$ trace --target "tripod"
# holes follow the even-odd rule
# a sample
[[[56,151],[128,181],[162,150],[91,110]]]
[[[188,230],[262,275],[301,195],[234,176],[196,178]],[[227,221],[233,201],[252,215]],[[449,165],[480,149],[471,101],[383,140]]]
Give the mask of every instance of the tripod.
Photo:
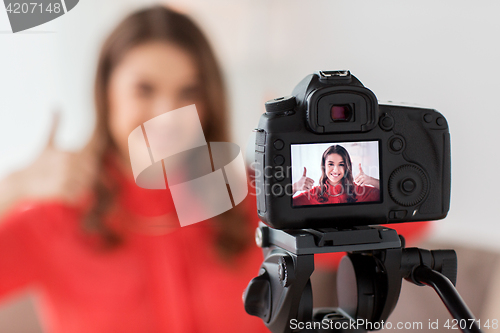
[[[348,332],[357,333],[381,329],[396,305],[400,292],[403,278],[417,285],[428,285],[434,288],[454,318],[468,324],[460,326],[463,332],[470,333],[481,332],[474,317],[455,289],[457,270],[457,256],[454,250],[438,250],[432,251],[416,248],[404,248],[404,238],[399,236],[395,230],[380,226],[370,227],[356,227],[349,229],[337,229],[333,228],[317,229],[277,230],[260,223],[256,231],[256,242],[263,250],[264,260],[257,277],[251,280],[243,296],[245,309],[249,314],[260,317],[272,333],[305,332],[309,333],[332,332]],[[313,309],[313,298],[310,277],[314,269],[314,253],[348,252],[339,265],[337,281],[339,308],[330,308]]]

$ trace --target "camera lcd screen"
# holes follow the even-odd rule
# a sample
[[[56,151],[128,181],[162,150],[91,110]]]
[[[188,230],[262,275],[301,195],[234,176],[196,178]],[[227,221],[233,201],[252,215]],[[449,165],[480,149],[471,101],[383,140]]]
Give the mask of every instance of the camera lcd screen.
[[[379,141],[366,141],[364,142],[349,142],[329,143],[291,144],[292,184],[292,207],[316,205],[349,204],[368,202],[380,202],[380,184]]]

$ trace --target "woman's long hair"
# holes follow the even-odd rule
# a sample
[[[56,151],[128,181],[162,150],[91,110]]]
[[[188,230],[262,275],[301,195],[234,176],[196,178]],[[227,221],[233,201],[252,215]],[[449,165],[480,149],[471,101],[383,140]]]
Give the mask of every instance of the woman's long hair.
[[[228,113],[225,89],[221,72],[219,65],[207,39],[197,25],[187,16],[160,5],[156,5],[133,13],[127,17],[116,27],[103,44],[98,61],[94,92],[96,109],[96,126],[93,139],[98,145],[96,152],[99,163],[99,177],[96,181],[94,188],[96,199],[85,220],[84,227],[101,235],[104,243],[113,247],[121,242],[120,236],[107,227],[103,220],[104,215],[113,207],[118,189],[116,184],[112,183],[105,166],[106,155],[117,153],[118,149],[110,134],[108,92],[110,77],[114,69],[127,52],[137,46],[148,42],[161,41],[173,44],[181,48],[191,55],[197,66],[202,84],[202,101],[207,121],[202,125],[207,142],[229,142]],[[218,236],[217,244],[224,253],[236,253],[246,246],[248,238],[246,232],[242,232],[245,222],[242,204],[217,217],[215,223]]]
[[[337,154],[341,156],[345,165],[344,170],[344,175],[341,181],[342,191],[347,194],[347,202],[356,202],[356,194],[355,187],[353,179],[352,170],[352,164],[351,159],[349,154],[345,148],[339,145],[333,145],[326,149],[322,156],[321,162],[321,166],[322,174],[319,182],[320,188],[320,192],[318,196],[318,202],[324,202],[328,201],[328,195],[330,192],[330,186],[328,182],[328,178],[326,174],[326,166],[325,166],[327,157],[332,154]]]

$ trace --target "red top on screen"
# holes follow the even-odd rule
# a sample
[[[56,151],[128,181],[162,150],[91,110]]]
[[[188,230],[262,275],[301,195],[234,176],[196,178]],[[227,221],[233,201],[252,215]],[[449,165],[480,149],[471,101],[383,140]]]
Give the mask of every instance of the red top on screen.
[[[321,186],[316,186],[308,191],[303,192],[294,197],[293,198],[293,206],[329,204],[348,203],[349,196],[347,191],[342,190],[342,186],[336,186],[330,187],[330,190],[323,196],[328,200],[324,201],[321,201],[320,196]],[[368,202],[376,202],[380,201],[380,192],[377,188],[369,186],[359,186],[355,185],[354,193],[356,194],[356,201],[353,203]]]

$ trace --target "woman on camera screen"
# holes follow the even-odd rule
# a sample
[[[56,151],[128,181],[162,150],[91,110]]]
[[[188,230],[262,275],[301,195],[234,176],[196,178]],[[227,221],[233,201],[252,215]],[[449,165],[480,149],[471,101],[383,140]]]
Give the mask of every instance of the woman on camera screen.
[[[372,202],[376,202],[380,200],[379,183],[379,179],[367,175],[363,170],[361,163],[358,164],[359,168],[359,172],[354,178],[351,158],[346,148],[340,145],[332,145],[325,150],[321,159],[321,175],[318,186],[314,186],[314,180],[308,177],[306,167],[304,167],[302,176],[298,181],[293,184],[293,206],[325,204]],[[298,191],[303,191],[301,194],[295,195]]]

